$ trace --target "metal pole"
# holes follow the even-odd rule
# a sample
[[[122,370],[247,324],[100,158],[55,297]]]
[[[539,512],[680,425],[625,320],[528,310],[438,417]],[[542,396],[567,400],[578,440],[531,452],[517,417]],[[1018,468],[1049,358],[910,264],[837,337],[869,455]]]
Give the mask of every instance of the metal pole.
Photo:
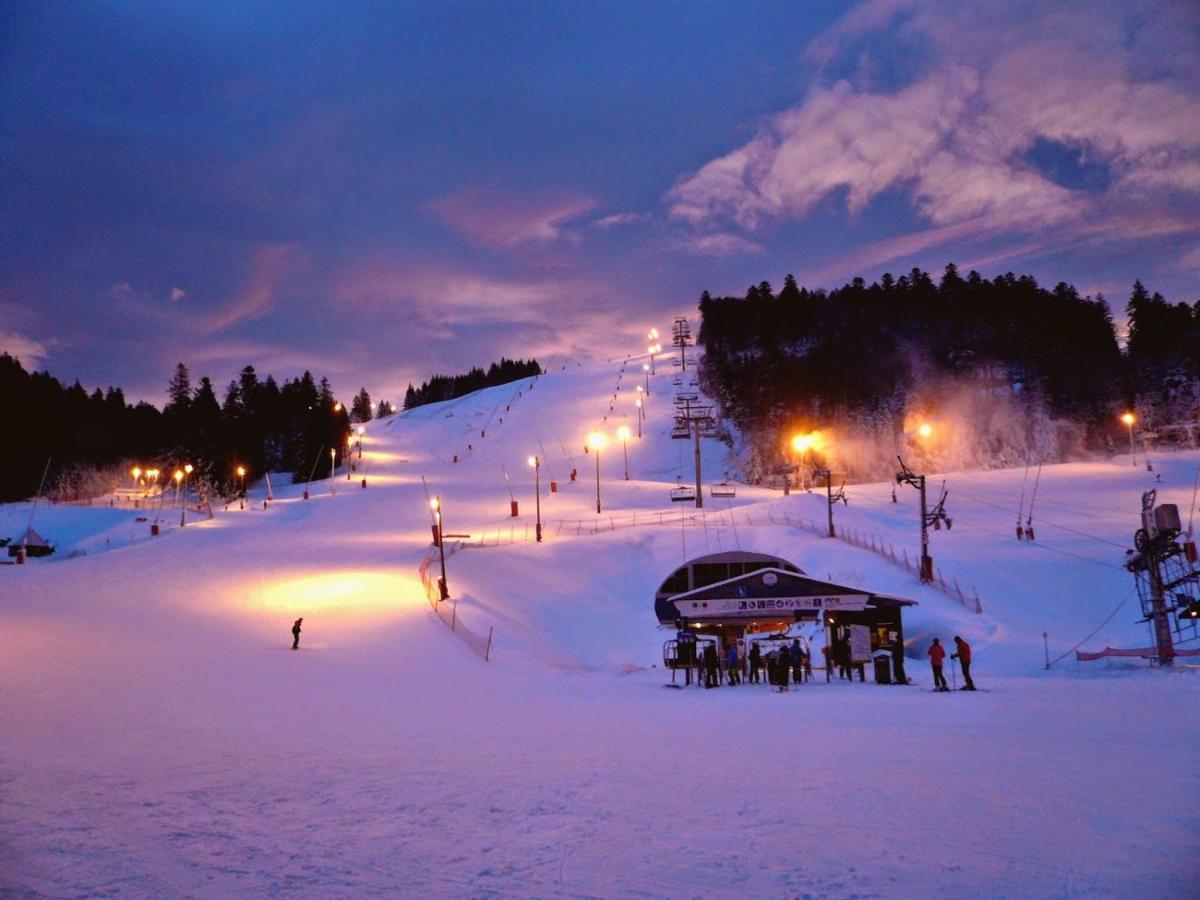
[[[928,552],[928,528],[926,498],[926,476],[923,474],[918,477],[919,483],[921,522],[921,561],[920,580],[924,582],[932,581],[931,562]]]
[[[1048,647],[1048,632],[1043,629],[1042,634],[1044,640],[1045,656],[1046,661],[1045,666],[1047,671],[1050,667],[1050,663]]]
[[[1132,421],[1127,425],[1128,429],[1131,457],[1131,465],[1136,465],[1135,447],[1133,438]]]
[[[649,370],[645,370],[645,391],[647,398],[650,394],[649,381]]]
[[[630,480],[628,461],[627,442],[624,438],[622,441],[624,457],[624,480]]]
[[[703,508],[703,500],[701,472],[700,428],[700,423],[697,418],[693,423],[694,427],[694,451],[695,471],[696,493],[696,508]]]
[[[1156,643],[1156,652],[1160,666],[1172,667],[1175,655],[1162,575],[1160,568],[1160,557],[1157,549],[1153,546],[1146,551],[1148,558],[1147,572],[1149,576],[1151,592],[1153,627]]]
[[[441,576],[440,597],[441,601],[447,599],[449,595],[444,550],[445,536],[442,513],[442,507],[439,496],[436,510],[438,529],[438,542]]]
[[[540,458],[535,456],[535,513],[536,517],[535,534],[537,542],[542,542],[542,526],[540,518]]]
[[[833,504],[831,487],[832,481],[832,474],[830,470],[825,470],[825,474],[827,482],[827,501],[828,523],[828,536],[832,538],[836,537],[833,518]]]
[[[599,515],[602,510],[601,506],[600,483],[600,451],[597,447],[594,451],[595,455],[596,473],[596,511]]]

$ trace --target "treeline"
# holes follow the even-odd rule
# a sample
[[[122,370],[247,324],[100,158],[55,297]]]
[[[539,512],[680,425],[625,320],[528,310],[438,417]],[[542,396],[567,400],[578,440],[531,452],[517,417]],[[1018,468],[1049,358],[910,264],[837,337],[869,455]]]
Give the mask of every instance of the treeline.
[[[937,282],[919,268],[897,278],[887,273],[869,286],[860,278],[831,291],[802,289],[790,274],[777,294],[766,281],[751,287],[742,297],[700,297],[700,343],[704,344],[703,385],[750,440],[758,469],[784,462],[784,438],[789,432],[837,428],[849,456],[840,463],[874,473],[891,464],[897,451],[923,454],[936,464],[1011,464],[1031,457],[1060,456],[1076,448],[1103,446],[1113,436],[1116,411],[1133,404],[1147,427],[1177,416],[1200,380],[1200,308],[1170,303],[1136,283],[1128,305],[1130,328],[1127,350],[1123,353],[1104,297],[1082,297],[1066,282],[1046,290],[1031,277],[1006,274],[989,281],[972,270],[964,279],[952,263]],[[954,440],[915,442],[910,438],[916,419],[940,416],[954,424]]]
[[[340,464],[352,417],[336,399],[326,378],[316,381],[310,372],[279,384],[271,375],[261,380],[252,366],[247,366],[218,399],[210,378],[203,377],[194,386],[187,366],[179,363],[169,383],[167,405],[161,410],[146,402],[129,405],[119,387],[88,392],[77,382],[68,388],[47,372],[28,373],[14,357],[0,354],[0,393],[13,426],[6,441],[0,442],[0,501],[28,498],[37,491],[48,458],[51,464],[46,488],[64,499],[95,493],[95,470],[120,465],[113,478],[126,479],[125,464],[154,465],[167,473],[188,462],[195,468],[188,482],[217,495],[230,496],[238,487],[234,469],[241,464],[254,479],[266,471],[291,471],[296,482],[329,475],[331,448]],[[370,402],[364,389],[356,399],[355,410],[370,417]]]
[[[474,366],[468,373],[453,376],[435,375],[418,388],[408,385],[404,399],[404,409],[411,409],[422,405],[450,400],[484,388],[491,387],[542,374],[542,369],[536,360],[511,360],[502,357],[499,363],[492,363],[486,371]]]

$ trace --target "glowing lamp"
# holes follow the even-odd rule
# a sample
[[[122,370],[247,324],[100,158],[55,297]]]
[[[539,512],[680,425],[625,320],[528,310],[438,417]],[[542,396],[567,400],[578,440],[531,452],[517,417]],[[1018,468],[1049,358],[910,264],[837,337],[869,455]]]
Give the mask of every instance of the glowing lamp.
[[[629,427],[622,425],[617,430],[617,436],[620,440],[625,441],[631,436],[631,431]]]
[[[917,434],[922,438],[928,438],[932,433],[932,427],[927,423],[922,423],[917,430]]]
[[[588,435],[587,443],[590,448],[597,451],[602,450],[606,447],[608,440],[606,435],[602,432],[598,431],[594,431]]]
[[[1125,412],[1121,417],[1121,421],[1128,426],[1132,426],[1136,421],[1136,417],[1130,412]]]

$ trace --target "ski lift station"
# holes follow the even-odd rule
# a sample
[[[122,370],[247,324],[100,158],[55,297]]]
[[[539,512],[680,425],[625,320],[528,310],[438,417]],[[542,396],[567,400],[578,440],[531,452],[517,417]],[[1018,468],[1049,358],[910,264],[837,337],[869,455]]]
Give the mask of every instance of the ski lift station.
[[[827,646],[848,639],[854,667],[871,665],[879,683],[904,682],[902,610],[917,603],[912,600],[811,578],[795,565],[775,556],[751,552],[729,551],[694,558],[675,570],[661,585],[655,595],[655,611],[660,624],[715,640],[723,651],[731,642],[747,646],[747,639],[756,634],[765,640],[785,634],[795,624],[804,623],[822,626]],[[675,641],[668,641],[663,653],[667,667],[676,667]]]

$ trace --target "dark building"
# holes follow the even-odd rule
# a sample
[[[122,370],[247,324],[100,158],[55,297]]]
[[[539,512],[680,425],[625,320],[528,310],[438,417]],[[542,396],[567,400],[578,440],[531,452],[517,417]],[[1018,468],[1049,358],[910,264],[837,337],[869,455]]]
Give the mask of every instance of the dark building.
[[[748,635],[782,634],[798,623],[806,622],[823,626],[826,644],[849,640],[855,665],[864,666],[885,651],[897,678],[903,680],[903,607],[915,605],[916,601],[815,579],[784,559],[759,553],[732,551],[696,558],[683,565],[664,581],[655,595],[655,610],[661,625],[715,638],[723,648],[730,642],[744,643]]]

